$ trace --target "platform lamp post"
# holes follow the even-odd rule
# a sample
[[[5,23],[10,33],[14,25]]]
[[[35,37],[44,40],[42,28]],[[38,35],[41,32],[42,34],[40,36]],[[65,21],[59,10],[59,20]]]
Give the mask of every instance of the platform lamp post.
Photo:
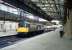
[[[4,16],[3,20],[4,18],[3,27],[4,25],[3,29],[3,32],[7,32],[5,30],[5,12],[4,13],[3,12]]]
[[[18,18],[20,18],[19,23],[22,21],[23,20],[22,11],[23,10],[19,9],[18,10],[19,13],[18,13],[20,17]],[[19,24],[19,25],[20,25],[21,24]]]
[[[18,22],[18,26],[20,21],[21,21],[21,17],[20,10],[21,9],[17,8],[19,16],[19,20],[20,19]]]
[[[4,19],[3,23],[1,27],[2,27],[2,31],[5,32],[4,26],[5,22],[5,13],[3,13],[4,17],[3,15],[3,21]],[[0,4],[5,3],[1,0],[0,0]]]
[[[4,12],[3,15],[4,15],[3,20],[3,32],[6,32],[5,22],[6,20],[6,12]],[[8,12],[8,8],[7,6],[7,10]],[[4,1],[3,4],[5,3]]]

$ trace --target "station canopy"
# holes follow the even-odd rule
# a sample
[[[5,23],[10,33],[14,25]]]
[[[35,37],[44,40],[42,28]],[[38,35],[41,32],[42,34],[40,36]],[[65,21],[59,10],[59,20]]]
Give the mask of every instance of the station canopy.
[[[39,15],[39,17],[41,17],[48,20],[50,19],[50,17],[55,19],[63,19],[63,16],[64,16],[64,0],[2,0],[8,3],[13,4],[14,6],[21,8],[21,9],[25,9],[26,11],[29,11],[29,12],[34,13],[35,12],[35,14],[38,14]],[[26,4],[25,7],[23,7],[25,3]],[[27,6],[26,5],[28,5],[29,7],[27,8]],[[38,12],[35,12],[35,11],[38,11]],[[34,11],[31,10],[33,9]],[[41,8],[39,9],[39,8]],[[49,16],[51,16],[49,17]],[[18,5],[18,6],[17,6]],[[26,9],[25,9],[26,8]],[[41,15],[40,15],[41,14]]]
[[[45,13],[49,15],[55,19],[62,19],[64,15],[64,0],[30,0],[34,3],[44,11],[45,11]]]

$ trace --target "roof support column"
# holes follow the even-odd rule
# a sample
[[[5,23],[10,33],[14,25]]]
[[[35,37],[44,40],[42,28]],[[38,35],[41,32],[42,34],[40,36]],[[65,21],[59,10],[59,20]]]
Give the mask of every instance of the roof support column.
[[[65,5],[65,9],[64,14],[65,12],[64,16],[65,14],[64,19],[64,27],[65,37],[69,39],[72,39],[72,9],[71,4],[71,0],[66,0]]]

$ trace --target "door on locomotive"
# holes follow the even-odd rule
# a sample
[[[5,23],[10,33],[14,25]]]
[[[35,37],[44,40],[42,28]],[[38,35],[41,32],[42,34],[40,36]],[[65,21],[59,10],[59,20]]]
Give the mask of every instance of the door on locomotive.
[[[43,30],[43,26],[44,27],[42,24],[38,24],[37,26],[37,30]]]

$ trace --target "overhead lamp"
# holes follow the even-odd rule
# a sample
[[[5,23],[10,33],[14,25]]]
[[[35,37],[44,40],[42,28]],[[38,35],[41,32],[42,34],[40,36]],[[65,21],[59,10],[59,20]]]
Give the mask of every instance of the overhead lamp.
[[[40,18],[39,17],[39,21],[47,21],[47,20]]]
[[[41,9],[45,9],[47,8],[43,8]]]
[[[30,0],[33,2],[38,2],[40,0]]]
[[[55,5],[51,4],[51,8],[52,7]]]
[[[49,4],[45,4],[44,6],[51,6]]]

